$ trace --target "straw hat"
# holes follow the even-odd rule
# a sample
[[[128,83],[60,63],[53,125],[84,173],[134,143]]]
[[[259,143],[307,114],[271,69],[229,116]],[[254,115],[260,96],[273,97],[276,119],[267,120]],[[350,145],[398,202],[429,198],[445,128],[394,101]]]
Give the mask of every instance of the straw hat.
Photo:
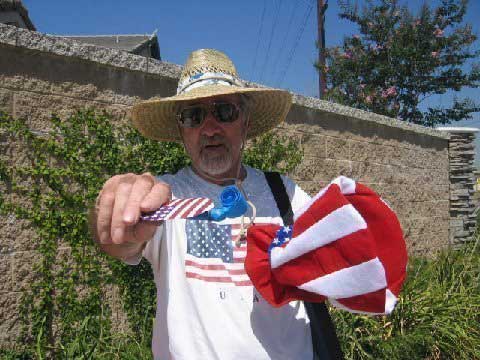
[[[176,114],[181,104],[190,101],[222,95],[235,94],[246,94],[249,100],[250,124],[247,138],[253,138],[273,128],[285,119],[291,105],[291,95],[285,90],[266,88],[256,88],[246,87],[238,77],[237,72],[231,60],[222,52],[211,49],[200,49],[191,53],[181,74],[177,90],[177,95],[164,98],[154,98],[139,103],[133,106],[132,113],[133,124],[145,137],[161,141],[181,141],[176,120]]]

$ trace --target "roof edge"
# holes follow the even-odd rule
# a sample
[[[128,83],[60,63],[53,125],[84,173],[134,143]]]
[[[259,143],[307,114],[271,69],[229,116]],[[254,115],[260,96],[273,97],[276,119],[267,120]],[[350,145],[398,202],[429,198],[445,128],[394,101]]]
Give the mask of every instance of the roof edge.
[[[128,36],[134,37],[143,36],[147,37],[151,37],[153,35],[149,34],[106,34],[100,35],[102,34],[88,35],[71,35],[49,34],[45,34],[49,36],[60,37],[70,38],[77,37],[114,37],[119,36],[130,37]]]
[[[27,27],[27,29],[32,31],[36,31],[36,28],[32,22],[28,14],[28,11],[23,4],[21,0],[0,0],[0,10],[11,11],[17,11],[20,15],[22,19]]]
[[[55,55],[67,57],[73,57],[87,61],[91,61],[109,66],[144,72],[178,80],[183,66],[167,62],[130,53],[126,51],[89,44],[69,38],[61,36],[50,35],[0,23],[0,45],[14,46],[30,50],[49,53]]]

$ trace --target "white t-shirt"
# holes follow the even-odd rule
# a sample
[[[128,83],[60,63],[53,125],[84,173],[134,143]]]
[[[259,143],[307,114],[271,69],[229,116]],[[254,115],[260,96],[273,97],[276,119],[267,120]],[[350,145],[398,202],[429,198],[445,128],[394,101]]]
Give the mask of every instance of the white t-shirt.
[[[238,236],[240,217],[219,222],[188,220],[167,221],[159,227],[154,237],[145,247],[143,255],[152,265],[157,291],[157,308],[152,343],[154,359],[196,360],[263,359],[313,359],[309,321],[302,302],[292,302],[280,308],[273,308],[256,292],[244,270],[243,262],[246,252],[246,245],[237,246],[234,242]],[[257,212],[256,223],[282,223],[277,207],[263,173],[247,166],[247,175],[243,187],[249,199],[255,204]],[[208,182],[200,178],[189,168],[184,168],[175,175],[165,175],[158,178],[171,185],[173,196],[177,198],[196,197],[207,197],[217,202],[223,187]],[[310,197],[289,179],[282,177],[294,209],[301,207]]]

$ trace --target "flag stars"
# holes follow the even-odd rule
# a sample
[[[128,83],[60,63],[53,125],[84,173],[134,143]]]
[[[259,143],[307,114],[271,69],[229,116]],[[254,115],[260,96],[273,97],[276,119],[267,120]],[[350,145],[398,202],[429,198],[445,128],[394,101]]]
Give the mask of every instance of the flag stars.
[[[275,247],[279,247],[287,243],[291,240],[292,234],[292,227],[288,226],[282,226],[284,227],[280,227],[276,234],[276,236],[272,241],[269,247],[268,252],[270,253],[271,249]]]
[[[232,225],[220,225],[217,223],[207,221],[203,222],[192,220],[186,220],[187,253],[200,258],[217,258],[224,262],[231,262],[233,258],[232,233]]]

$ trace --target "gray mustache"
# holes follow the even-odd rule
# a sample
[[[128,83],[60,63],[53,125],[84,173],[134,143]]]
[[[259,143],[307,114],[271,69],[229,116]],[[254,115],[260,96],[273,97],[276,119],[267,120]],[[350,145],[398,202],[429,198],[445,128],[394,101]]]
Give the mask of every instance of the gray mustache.
[[[202,135],[200,138],[200,146],[205,147],[203,146],[212,145],[218,145],[220,144],[228,147],[224,137],[220,135],[215,135],[210,137]]]

